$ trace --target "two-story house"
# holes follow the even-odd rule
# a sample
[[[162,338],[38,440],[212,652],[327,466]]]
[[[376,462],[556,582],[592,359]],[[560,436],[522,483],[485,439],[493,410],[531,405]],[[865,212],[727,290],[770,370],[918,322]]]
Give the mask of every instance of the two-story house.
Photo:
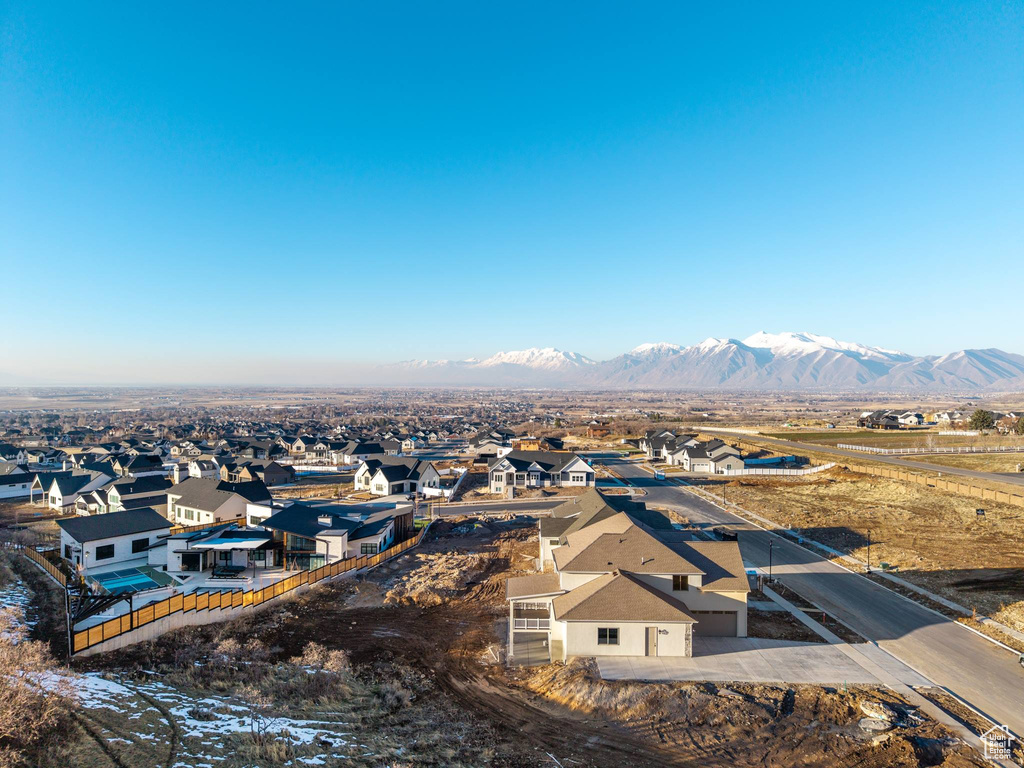
[[[596,474],[594,469],[578,455],[570,452],[524,451],[512,451],[505,455],[491,460],[488,467],[488,484],[490,493],[504,493],[511,489],[526,489],[548,487],[593,487],[596,483]]]

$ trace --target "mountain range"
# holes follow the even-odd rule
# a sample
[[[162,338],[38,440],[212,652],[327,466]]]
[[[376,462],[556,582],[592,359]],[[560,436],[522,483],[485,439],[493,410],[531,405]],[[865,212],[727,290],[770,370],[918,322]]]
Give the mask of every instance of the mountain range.
[[[610,360],[596,361],[583,355],[548,347],[498,353],[485,359],[425,361],[408,361],[384,367],[380,374],[386,379],[425,385],[530,386],[605,388],[779,390],[810,389],[900,391],[1024,391],[1024,356],[995,349],[967,349],[940,356],[916,356],[899,351],[850,342],[810,333],[768,333],[761,331],[745,339],[710,338],[689,347],[664,342],[643,344]]]

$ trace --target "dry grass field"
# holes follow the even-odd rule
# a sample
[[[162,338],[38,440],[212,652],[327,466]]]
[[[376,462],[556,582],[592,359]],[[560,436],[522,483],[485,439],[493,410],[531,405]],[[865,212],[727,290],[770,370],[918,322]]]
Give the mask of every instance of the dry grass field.
[[[916,457],[914,459],[936,465],[939,472],[943,466],[963,468],[987,472],[1006,473],[1016,473],[1019,466],[1024,466],[1024,452],[1019,453],[1003,453],[985,454],[939,455],[929,454]]]
[[[1024,446],[1024,436],[989,434],[975,436],[961,435],[940,435],[938,429],[918,429],[893,431],[877,430],[838,430],[811,431],[795,430],[762,430],[761,434],[766,437],[832,446],[841,443],[886,448],[923,448],[1005,446],[1012,445]]]
[[[884,561],[898,568],[904,578],[1024,631],[1024,509],[984,501],[985,516],[975,514],[980,502],[924,486],[856,474],[838,469],[805,478],[748,477],[729,481],[726,492],[728,500],[779,523],[803,531],[808,537],[862,559],[867,557],[868,531],[871,536],[871,559],[876,565]]]

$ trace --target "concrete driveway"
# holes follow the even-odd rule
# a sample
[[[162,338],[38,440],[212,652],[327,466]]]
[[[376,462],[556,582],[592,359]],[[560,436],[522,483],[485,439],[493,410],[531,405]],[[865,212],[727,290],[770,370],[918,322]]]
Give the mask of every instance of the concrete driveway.
[[[789,683],[826,684],[877,684],[883,682],[835,645],[755,638],[709,637],[694,637],[693,657],[602,657],[597,660],[601,677],[607,680],[687,681]],[[885,652],[870,644],[857,644],[856,648],[899,680],[909,685],[929,685],[928,681]]]

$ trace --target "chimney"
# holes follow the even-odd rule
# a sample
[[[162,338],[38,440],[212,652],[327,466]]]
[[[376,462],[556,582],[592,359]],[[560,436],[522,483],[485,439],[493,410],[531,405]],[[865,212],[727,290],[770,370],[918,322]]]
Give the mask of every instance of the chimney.
[[[331,527],[333,523],[333,516],[329,514],[323,514],[318,517],[318,524],[324,527]]]

